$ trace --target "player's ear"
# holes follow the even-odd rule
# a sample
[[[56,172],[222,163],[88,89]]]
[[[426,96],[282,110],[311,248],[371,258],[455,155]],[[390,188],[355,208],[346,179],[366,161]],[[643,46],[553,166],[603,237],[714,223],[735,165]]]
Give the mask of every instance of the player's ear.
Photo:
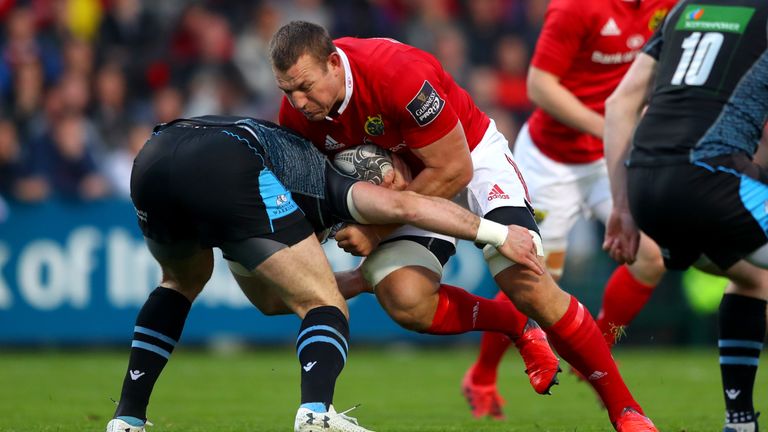
[[[333,69],[337,69],[342,67],[342,63],[341,58],[338,52],[336,51],[335,51],[330,54],[329,55],[327,59],[327,64],[329,68]]]

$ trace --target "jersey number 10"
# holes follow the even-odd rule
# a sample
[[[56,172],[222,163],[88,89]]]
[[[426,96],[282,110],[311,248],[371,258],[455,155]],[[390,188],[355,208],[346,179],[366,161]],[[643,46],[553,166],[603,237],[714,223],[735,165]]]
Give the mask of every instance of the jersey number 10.
[[[683,52],[675,72],[671,80],[671,84],[676,85],[686,84],[692,86],[701,86],[706,82],[710,74],[719,51],[723,43],[724,37],[722,33],[714,32],[704,34],[702,38],[702,32],[695,32],[683,40],[682,45]]]

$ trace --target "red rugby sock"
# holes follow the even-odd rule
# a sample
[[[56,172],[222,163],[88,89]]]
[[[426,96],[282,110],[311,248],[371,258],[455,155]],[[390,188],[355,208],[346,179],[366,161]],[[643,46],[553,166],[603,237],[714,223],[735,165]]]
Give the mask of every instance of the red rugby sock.
[[[621,331],[621,327],[628,325],[637,315],[649,300],[655,286],[647,285],[637,280],[631,273],[626,265],[622,265],[615,270],[606,284],[603,299],[602,307],[596,322],[609,348],[616,342],[616,337]]]
[[[597,392],[607,409],[612,423],[616,420],[624,408],[631,407],[641,413],[643,412],[627,388],[620,374],[605,342],[590,313],[576,298],[572,296],[568,309],[561,319],[553,325],[544,329],[550,341],[560,356],[570,364],[584,376]]]

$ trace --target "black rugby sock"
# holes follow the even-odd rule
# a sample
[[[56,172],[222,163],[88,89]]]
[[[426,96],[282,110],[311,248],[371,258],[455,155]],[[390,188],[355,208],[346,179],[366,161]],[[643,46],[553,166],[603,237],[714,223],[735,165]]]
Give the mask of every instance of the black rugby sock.
[[[333,306],[321,306],[309,311],[302,322],[296,346],[301,368],[301,405],[317,412],[324,412],[332,403],[336,379],[345,365],[348,351],[349,328],[347,319],[339,309]]]
[[[184,324],[192,303],[183,295],[177,291],[158,286],[150,295],[137,316],[128,367],[124,380],[120,400],[114,417],[129,416],[146,420],[146,410],[153,387],[169,358],[182,332]]]
[[[766,301],[749,297],[733,294],[725,294],[720,304],[719,327],[719,338],[718,342],[722,380],[726,410],[726,423],[748,423],[754,421],[755,417],[753,402],[753,390],[760,352],[762,348],[766,330]]]

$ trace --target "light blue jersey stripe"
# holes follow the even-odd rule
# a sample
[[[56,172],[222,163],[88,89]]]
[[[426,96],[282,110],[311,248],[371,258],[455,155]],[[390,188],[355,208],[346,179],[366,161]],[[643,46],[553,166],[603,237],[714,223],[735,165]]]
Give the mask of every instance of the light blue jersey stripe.
[[[741,340],[725,339],[718,341],[718,347],[723,348],[746,348],[753,349],[762,350],[763,346],[763,343],[754,341],[746,340]]]
[[[720,356],[720,364],[729,365],[742,365],[753,366],[757,367],[759,362],[758,358],[754,357],[749,357],[727,356]]]
[[[346,352],[338,342],[336,339],[330,337],[324,336],[312,336],[301,343],[297,350],[297,356],[301,357],[300,356],[303,349],[308,345],[312,343],[319,343],[323,342],[332,344],[337,348],[341,355],[343,359],[344,363],[346,363]]]
[[[151,344],[145,342],[139,341],[133,341],[131,347],[144,349],[155,353],[169,360],[171,353],[163,349]]]
[[[135,326],[134,332],[144,334],[158,339],[173,346],[176,346],[177,341],[163,334],[147,328],[139,326]]]
[[[339,337],[344,343],[346,349],[348,352],[349,347],[346,339],[341,333],[334,328],[326,325],[314,325],[316,326],[311,326],[302,331],[297,337],[297,341],[301,339],[304,335],[311,331],[319,330],[326,331],[330,332]]]

